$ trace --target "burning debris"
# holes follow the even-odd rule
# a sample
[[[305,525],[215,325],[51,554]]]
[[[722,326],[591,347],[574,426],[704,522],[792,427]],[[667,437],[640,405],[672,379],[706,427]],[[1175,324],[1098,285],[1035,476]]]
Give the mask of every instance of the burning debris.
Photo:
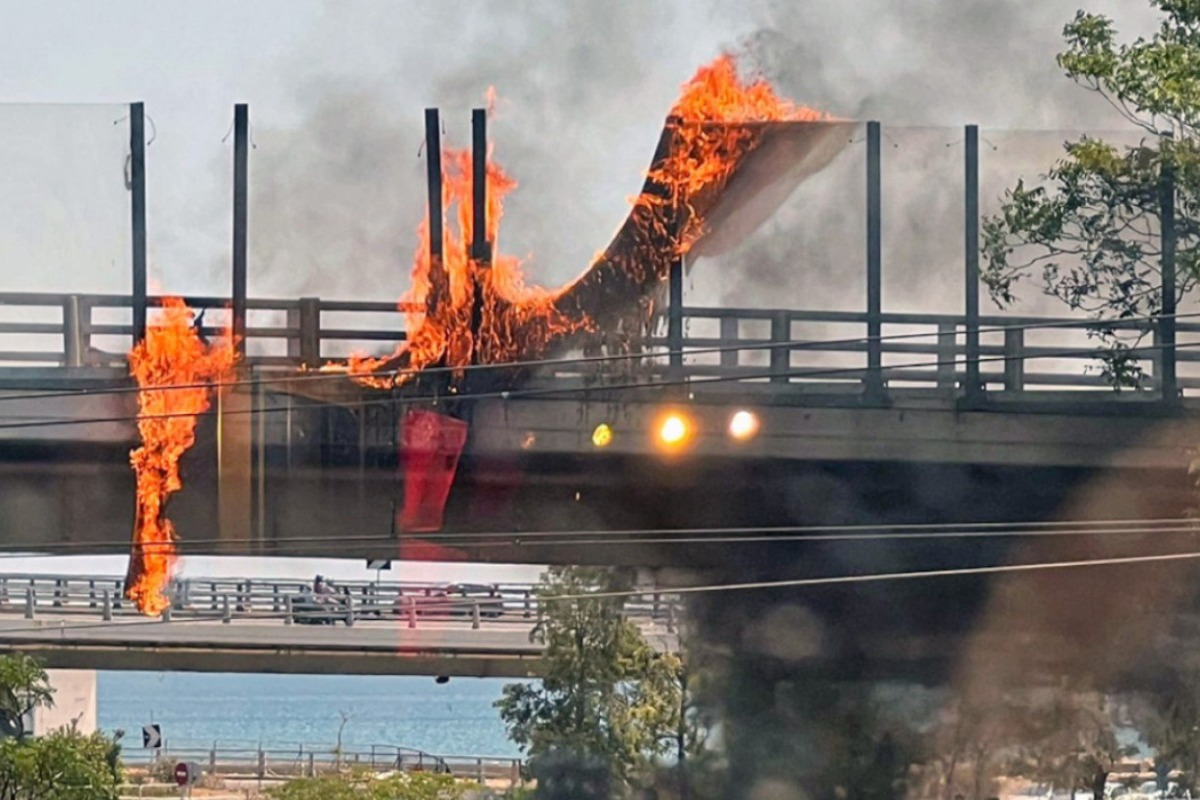
[[[788,194],[799,178],[820,168],[839,151],[846,140],[839,125],[800,126],[780,123],[829,122],[826,115],[779,98],[766,80],[742,80],[733,57],[726,53],[698,71],[670,112],[644,185],[629,216],[610,245],[577,280],[555,291],[525,285],[518,258],[498,254],[490,261],[472,257],[472,187],[469,152],[449,149],[443,154],[443,207],[456,224],[446,226],[442,247],[431,246],[429,216],[420,226],[411,291],[402,298],[410,338],[390,358],[352,359],[344,368],[361,384],[384,389],[407,382],[425,368],[436,365],[459,370],[471,364],[495,364],[539,358],[581,331],[615,332],[632,310],[643,306],[668,275],[672,262],[695,251],[720,220],[745,215],[747,203],[722,203],[741,175],[752,176],[755,194],[785,178]],[[517,183],[490,159],[487,168],[486,241],[496,242],[505,197]],[[789,159],[786,169],[776,169],[782,153]],[[760,167],[771,160],[772,175]],[[749,203],[751,214],[763,213]]]
[[[428,212],[419,229],[410,289],[400,301],[409,337],[395,353],[381,358],[357,357],[322,369],[345,372],[360,386],[385,390],[408,382],[428,367],[448,367],[456,382],[468,366],[540,359],[584,332],[602,332],[611,342],[632,334],[631,325],[645,321],[674,263],[687,256],[713,255],[728,249],[761,224],[804,178],[825,166],[848,142],[846,125],[778,97],[766,80],[740,78],[734,58],[724,54],[695,73],[670,112],[641,192],[615,238],[578,279],[555,291],[526,285],[518,258],[495,252],[505,198],[518,184],[487,155],[483,247],[475,236],[472,152],[451,149],[431,154],[433,175],[440,173],[442,218],[433,226]],[[162,317],[130,354],[131,370],[139,385],[139,429],[143,445],[130,455],[137,478],[136,522],[126,592],[144,613],[160,613],[169,603],[163,595],[175,556],[175,532],[164,512],[167,497],[181,488],[179,460],[195,440],[196,416],[208,409],[213,384],[232,368],[236,355],[230,340],[210,346],[200,338],[190,310],[181,300],[165,302]],[[406,497],[409,529],[436,529],[454,468],[431,484],[432,512],[424,496]],[[466,435],[447,417],[421,447],[457,458]],[[406,478],[406,495],[430,482]]]
[[[197,416],[209,408],[213,382],[218,382],[232,370],[237,356],[230,337],[213,344],[206,343],[194,323],[194,314],[180,298],[167,298],[158,321],[147,328],[146,336],[129,354],[130,370],[138,385],[138,428],[142,445],[131,453],[131,463],[136,475],[136,504],[133,548],[125,583],[125,594],[144,614],[160,614],[170,603],[164,595],[175,559],[175,531],[164,510],[169,496],[181,489],[180,460],[194,442]]]

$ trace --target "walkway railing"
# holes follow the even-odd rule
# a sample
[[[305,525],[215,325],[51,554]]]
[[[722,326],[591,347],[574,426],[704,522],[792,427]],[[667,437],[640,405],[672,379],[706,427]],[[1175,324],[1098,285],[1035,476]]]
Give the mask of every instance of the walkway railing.
[[[417,749],[388,745],[374,745],[339,749],[334,745],[295,744],[244,744],[215,742],[211,744],[184,743],[177,745],[167,740],[162,748],[155,750],[124,749],[121,756],[126,765],[153,770],[159,764],[173,765],[180,761],[196,763],[209,775],[267,780],[278,778],[310,777],[331,772],[361,770],[376,772],[399,771],[424,771],[480,781],[520,782],[523,762],[519,759],[495,756],[459,755],[438,755]]]
[[[338,581],[329,595],[314,595],[311,584],[301,581],[227,578],[188,578],[175,581],[170,588],[171,606],[163,615],[167,622],[175,619],[208,620],[231,623],[237,620],[353,625],[364,620],[394,619],[412,628],[427,624],[459,623],[477,629],[484,625],[534,626],[541,615],[533,584],[461,584],[398,582]],[[18,614],[30,620],[42,617],[87,616],[108,620],[141,617],[134,605],[123,598],[124,580],[120,577],[41,574],[0,574],[0,614]],[[625,606],[626,615],[639,623],[661,625],[673,633],[679,616],[679,599],[665,594],[631,599]]]
[[[1086,319],[983,315],[971,330],[965,315],[881,313],[770,309],[682,307],[680,333],[648,338],[634,359],[584,363],[566,362],[539,370],[538,377],[566,383],[579,379],[592,385],[680,377],[718,385],[733,383],[739,391],[760,384],[767,390],[859,391],[876,379],[884,386],[902,391],[931,390],[943,394],[970,393],[967,355],[973,330],[979,330],[978,356],[980,388],[996,396],[1037,392],[1086,390],[1116,398],[1113,379],[1102,370],[1107,349],[1097,340],[1098,324]],[[123,371],[133,331],[129,296],[0,293],[0,365],[63,368],[64,376],[99,369]],[[266,369],[313,367],[350,353],[385,353],[404,340],[403,317],[392,302],[352,302],[302,299],[250,299],[246,338],[249,364]],[[1200,322],[1184,317],[1174,324],[1177,342],[1169,348],[1158,343],[1159,324],[1151,319],[1104,323],[1104,330],[1119,332],[1134,344],[1122,354],[1123,368],[1139,375],[1138,386],[1121,386],[1120,400],[1157,395],[1161,376],[1178,374],[1178,388],[1189,394],[1200,388]],[[194,308],[206,308],[205,332],[217,336],[230,316],[223,297],[188,297]],[[670,350],[683,353],[674,366],[668,356]],[[867,332],[878,327],[877,348]]]

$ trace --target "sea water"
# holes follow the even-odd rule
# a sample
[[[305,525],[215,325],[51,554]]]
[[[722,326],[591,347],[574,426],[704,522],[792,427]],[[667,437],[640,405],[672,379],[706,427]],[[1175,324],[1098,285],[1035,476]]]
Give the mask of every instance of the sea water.
[[[428,677],[117,672],[101,672],[98,676],[98,723],[103,730],[124,729],[126,748],[140,748],[142,726],[152,722],[160,725],[167,744],[175,747],[254,746],[261,742],[266,749],[288,748],[299,744],[333,746],[343,723],[342,740],[345,751],[369,749],[373,745],[413,748],[440,755],[482,755],[517,757],[519,752],[506,736],[504,726],[494,705],[507,681],[500,679],[454,678],[441,686]]]

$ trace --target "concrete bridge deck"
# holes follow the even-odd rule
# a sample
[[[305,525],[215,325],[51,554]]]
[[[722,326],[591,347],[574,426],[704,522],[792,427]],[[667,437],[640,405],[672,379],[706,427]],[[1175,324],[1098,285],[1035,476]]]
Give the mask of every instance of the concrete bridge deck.
[[[530,604],[529,587],[503,586],[495,596],[444,598],[425,594],[433,585],[345,582],[337,601],[318,606],[294,604],[304,586],[293,581],[193,579],[173,592],[174,607],[161,618],[144,618],[120,600],[121,578],[92,576],[0,575],[0,648],[35,654],[50,668],[416,675],[526,678],[534,674],[543,648],[530,637],[538,618],[536,599]],[[678,646],[676,600],[634,601],[626,609],[653,645],[670,650]]]

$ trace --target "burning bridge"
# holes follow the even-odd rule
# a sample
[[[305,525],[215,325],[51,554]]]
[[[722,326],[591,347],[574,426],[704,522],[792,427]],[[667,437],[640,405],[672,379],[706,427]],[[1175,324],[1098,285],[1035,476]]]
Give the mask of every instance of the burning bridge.
[[[803,161],[838,129],[825,122],[786,122],[784,128],[754,128],[753,155],[722,176],[718,200],[700,190],[664,217],[655,198],[672,146],[670,121],[632,220],[588,273],[561,292],[502,307],[487,292],[492,245],[484,116],[477,113],[468,209],[477,209],[466,265],[477,294],[444,311],[454,294],[451,256],[428,237],[421,328],[405,328],[393,303],[247,297],[247,111],[239,106],[235,127],[233,287],[229,297],[185,297],[188,306],[213,310],[200,336],[233,332],[242,358],[200,422],[169,510],[183,553],[615,564],[670,570],[661,580],[777,578],[988,566],[1166,549],[1191,529],[1171,521],[1191,504],[1187,449],[1200,441],[1193,422],[1200,353],[1189,349],[1200,327],[1169,304],[1161,317],[1116,324],[1148,340],[1129,354],[1148,375],[1141,388],[1118,391],[1089,367],[1098,357],[1087,320],[982,314],[979,301],[979,132],[969,125],[963,137],[962,302],[960,313],[885,312],[881,125],[850,126],[865,133],[865,298],[860,310],[702,307],[685,302],[685,259],[721,249],[688,216],[737,226],[761,221],[823,158],[776,184],[771,153]],[[128,452],[138,444],[138,387],[130,380],[127,352],[146,335],[148,314],[166,300],[147,294],[142,111],[130,114],[133,291],[128,295],[0,293],[0,371],[0,542],[5,550],[68,553],[127,552],[136,512]],[[883,588],[827,593],[818,606],[856,629],[957,626],[984,602],[985,585],[948,581],[922,592]],[[531,308],[542,309],[539,332],[561,317],[569,335],[532,350],[514,346]],[[636,260],[661,222],[691,248],[655,246],[648,264]],[[430,158],[430,207],[438,210],[447,193],[441,167]],[[452,326],[461,318],[470,337],[431,339],[429,319]],[[350,351],[394,349],[398,356],[327,365]],[[436,114],[426,128],[430,154],[439,152]],[[505,358],[478,358],[490,346]]]

